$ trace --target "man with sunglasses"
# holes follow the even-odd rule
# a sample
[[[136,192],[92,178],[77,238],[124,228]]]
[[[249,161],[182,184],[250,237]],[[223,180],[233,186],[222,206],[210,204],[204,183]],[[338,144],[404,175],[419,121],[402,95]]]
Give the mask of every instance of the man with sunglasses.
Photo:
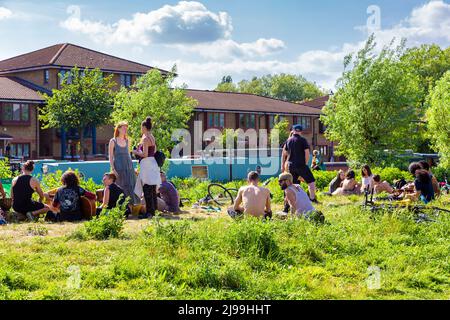
[[[312,204],[312,203],[307,194],[298,184],[294,184],[292,174],[288,173],[284,173],[279,176],[278,184],[279,182],[280,187],[285,193],[286,197],[285,201],[289,204],[292,213],[299,216],[303,216],[308,217],[312,213],[316,211]]]

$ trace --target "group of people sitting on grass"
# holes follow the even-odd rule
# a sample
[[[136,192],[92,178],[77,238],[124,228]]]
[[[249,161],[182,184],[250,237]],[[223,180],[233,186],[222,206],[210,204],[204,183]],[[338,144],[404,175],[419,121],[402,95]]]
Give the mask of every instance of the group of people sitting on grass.
[[[34,168],[34,161],[28,161],[22,165],[22,174],[13,179],[11,191],[12,208],[15,212],[24,216],[31,221],[35,221],[44,214],[47,221],[78,221],[84,219],[80,202],[83,196],[94,203],[97,198],[96,195],[80,187],[79,179],[76,173],[72,171],[66,171],[61,178],[61,187],[54,191],[44,192],[39,181],[32,175]],[[123,205],[126,200],[126,196],[123,190],[116,182],[117,178],[115,173],[105,173],[102,180],[104,188],[100,193],[102,197],[98,199],[101,205],[95,209],[98,216],[104,209],[110,210],[120,205]],[[160,177],[162,182],[158,190],[158,195],[157,204],[158,210],[162,212],[166,211],[179,212],[179,197],[178,192],[173,184],[167,181],[166,176],[164,172],[160,172]],[[138,209],[140,214],[145,214],[145,199],[141,199],[142,202]],[[128,216],[132,211],[133,206],[129,203],[126,207],[124,214]],[[0,193],[6,199],[6,195],[0,182]],[[33,194],[37,194],[38,202],[33,199]]]
[[[340,170],[335,178],[330,182],[328,195],[358,195],[367,192],[377,194],[386,193],[394,196],[398,199],[409,199],[415,201],[419,200],[425,203],[430,202],[440,195],[440,191],[439,184],[436,178],[431,172],[429,164],[425,161],[421,161],[410,164],[409,171],[414,176],[414,182],[408,183],[399,181],[395,186],[390,185],[387,181],[383,181],[380,175],[373,175],[369,165],[364,165],[361,170],[361,184],[355,178],[355,173],[352,169],[346,172]]]

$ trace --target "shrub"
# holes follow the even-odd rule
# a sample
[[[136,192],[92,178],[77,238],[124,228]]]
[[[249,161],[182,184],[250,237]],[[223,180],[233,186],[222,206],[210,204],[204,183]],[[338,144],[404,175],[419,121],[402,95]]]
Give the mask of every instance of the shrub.
[[[337,171],[313,171],[314,176],[316,180],[315,184],[317,189],[322,190],[328,188],[330,182],[336,177],[337,173]]]
[[[103,210],[99,216],[89,221],[84,224],[84,230],[88,238],[91,238],[97,240],[106,240],[112,238],[119,238],[122,234],[125,218],[124,213],[126,209],[126,204],[123,205],[110,210]]]
[[[52,190],[61,187],[61,178],[64,172],[59,170],[54,173],[51,173],[43,175],[41,181],[42,188],[46,191]],[[80,187],[84,188],[84,189],[94,193],[99,189],[103,189],[104,187],[95,183],[92,178],[87,179],[81,178],[78,169],[73,171],[78,175],[80,183]]]
[[[6,160],[0,160],[0,179],[9,179],[13,177],[13,176],[8,159],[4,159]]]
[[[447,176],[447,179],[450,179],[450,168],[445,168],[441,166],[435,168],[433,168],[432,171],[438,181],[443,182]]]

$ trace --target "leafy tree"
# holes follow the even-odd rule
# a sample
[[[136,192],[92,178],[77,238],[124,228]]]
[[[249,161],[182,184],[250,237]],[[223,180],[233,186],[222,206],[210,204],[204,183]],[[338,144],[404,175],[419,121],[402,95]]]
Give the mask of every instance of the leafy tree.
[[[314,83],[307,81],[304,77],[290,74],[279,74],[277,75],[267,75],[260,78],[254,77],[250,80],[243,80],[236,84],[232,82],[231,76],[223,77],[222,82],[216,87],[216,91],[249,93],[293,102],[299,102],[305,100],[310,100],[325,95]]]
[[[347,56],[344,62],[345,70],[337,85],[338,89],[336,93],[324,108],[321,120],[327,127],[326,135],[329,140],[338,142],[336,154],[346,156],[349,160],[361,163],[377,164],[382,161],[385,149],[395,152],[413,147],[413,138],[416,125],[412,121],[417,119],[415,104],[420,91],[417,76],[412,73],[410,69],[398,60],[404,50],[404,44],[396,48],[386,47],[377,56],[374,52],[375,43],[373,35],[368,40],[364,48],[357,53],[356,57]],[[348,68],[353,61],[353,68]]]
[[[278,114],[275,118],[275,123],[272,129],[273,130],[278,130],[278,134],[279,144],[281,145],[285,142],[286,142],[289,137],[290,130],[289,129],[289,121],[286,119],[279,121],[279,117]],[[269,140],[271,142],[273,138],[272,133]]]
[[[447,71],[443,77],[438,81],[436,82],[436,86],[431,90],[429,99],[430,103],[430,106],[426,113],[428,134],[431,140],[433,146],[439,153],[441,157],[440,163],[443,167],[450,168],[450,71]]]
[[[417,110],[419,119],[422,120],[429,105],[428,97],[437,80],[439,80],[447,70],[450,70],[450,48],[444,50],[434,43],[433,45],[425,45],[408,49],[401,58],[401,61],[406,65],[411,68],[414,73],[419,77],[419,81],[421,91],[418,100],[418,110]],[[431,147],[431,142],[428,136],[424,125],[419,125],[419,138],[418,151],[421,152],[428,153],[432,152]]]
[[[186,96],[186,90],[182,87],[171,88],[176,71],[174,67],[171,73],[164,77],[158,70],[152,70],[138,79],[135,85],[129,90],[122,88],[116,96],[114,105],[115,107],[112,117],[115,122],[123,121],[127,121],[129,125],[129,132],[131,139],[135,142],[139,141],[141,137],[141,123],[147,116],[151,116],[153,121],[153,133],[156,139],[159,150],[168,151],[174,146],[175,142],[171,141],[171,137],[174,130],[183,128],[187,128],[187,124],[192,115],[193,110],[198,103],[196,100]]]
[[[53,89],[51,96],[44,94],[46,104],[41,108],[39,117],[44,123],[43,128],[65,128],[63,129],[77,128],[79,133],[81,150],[84,150],[84,138],[83,134],[86,127],[92,127],[106,124],[109,121],[112,110],[113,100],[113,86],[112,75],[104,78],[102,73],[99,69],[89,70],[90,69],[81,70],[76,67],[62,77],[61,89]]]

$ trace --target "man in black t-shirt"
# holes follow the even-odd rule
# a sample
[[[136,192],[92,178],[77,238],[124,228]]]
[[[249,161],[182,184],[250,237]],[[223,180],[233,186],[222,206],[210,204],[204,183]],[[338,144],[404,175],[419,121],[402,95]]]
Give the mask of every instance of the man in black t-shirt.
[[[310,169],[307,164],[309,161],[310,154],[309,145],[306,139],[300,135],[304,128],[300,125],[294,125],[291,137],[288,139],[283,148],[282,163],[282,172],[287,171],[292,174],[294,180],[294,184],[300,184],[299,178],[301,177],[308,184],[309,194],[312,202],[317,202],[315,195],[315,179]]]

